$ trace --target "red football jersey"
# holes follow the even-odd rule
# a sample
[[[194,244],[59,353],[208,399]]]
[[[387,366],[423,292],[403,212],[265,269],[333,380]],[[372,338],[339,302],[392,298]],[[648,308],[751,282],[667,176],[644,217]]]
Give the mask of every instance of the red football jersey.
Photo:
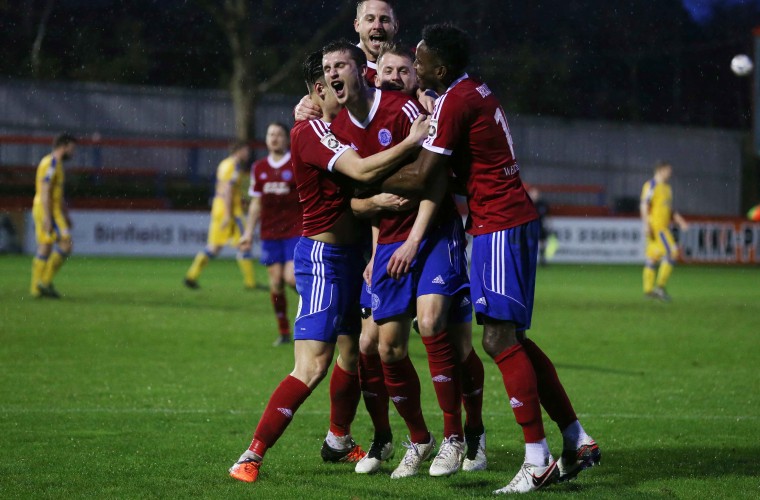
[[[343,213],[350,208],[350,203],[353,193],[353,187],[348,183],[343,183],[338,173],[333,174],[332,169],[339,156],[349,149],[345,144],[340,143],[330,131],[329,125],[321,120],[297,121],[291,131],[291,154],[295,173],[296,185],[303,212],[303,236],[312,236],[329,230]]]
[[[453,83],[437,101],[431,121],[429,135],[422,147],[436,153],[451,156],[451,165],[455,174],[466,181],[469,213],[467,229],[470,234],[477,235],[489,233],[517,226],[538,218],[537,213],[521,181],[506,116],[499,102],[486,85],[469,77],[466,73]]]
[[[302,231],[302,213],[297,192],[293,166],[291,160],[291,153],[287,152],[279,161],[275,162],[270,156],[254,163],[251,170],[251,181],[249,191],[250,197],[261,197],[260,227],[261,238],[267,240],[292,238],[300,235]]]
[[[375,76],[377,73],[377,63],[368,61],[367,64],[367,69],[365,74],[365,78],[368,83],[369,87],[376,88],[375,80]]]
[[[372,89],[374,93],[374,103],[365,122],[361,124],[345,107],[331,124],[331,130],[342,143],[349,144],[363,157],[367,157],[392,147],[404,140],[409,133],[412,124],[419,114],[424,112],[422,107],[416,100],[401,92]],[[382,212],[380,217],[378,242],[384,244],[407,240],[416,218],[417,210],[401,212]],[[453,203],[448,195],[443,198],[448,201],[438,211],[438,221],[451,214]]]

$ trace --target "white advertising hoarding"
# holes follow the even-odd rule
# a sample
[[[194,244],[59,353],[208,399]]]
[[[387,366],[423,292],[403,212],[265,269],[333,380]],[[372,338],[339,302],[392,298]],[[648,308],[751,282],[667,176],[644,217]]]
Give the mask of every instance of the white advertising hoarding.
[[[74,245],[74,253],[82,255],[138,256],[192,256],[205,247],[210,217],[209,212],[147,211],[71,210],[70,215],[73,225],[71,232]],[[28,253],[32,253],[36,248],[33,222],[30,211],[27,215],[24,249]],[[236,249],[226,247],[219,256],[231,257],[236,254]],[[253,251],[257,258],[259,254],[259,246],[255,245]]]
[[[547,228],[556,234],[558,242],[558,247],[552,261],[559,263],[644,263],[644,243],[642,237],[642,222],[638,219],[630,218],[582,217],[556,217],[547,219]]]

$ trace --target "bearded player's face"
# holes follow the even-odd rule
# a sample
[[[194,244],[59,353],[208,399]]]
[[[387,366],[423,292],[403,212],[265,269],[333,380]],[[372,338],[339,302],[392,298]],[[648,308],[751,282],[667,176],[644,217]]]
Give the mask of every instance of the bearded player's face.
[[[369,59],[375,60],[378,57],[382,44],[386,42],[392,42],[399,26],[394,13],[389,3],[379,0],[369,0],[364,2],[357,13],[357,17],[354,22],[355,31],[359,34],[360,40],[360,44],[367,54]]]
[[[435,90],[438,86],[437,68],[441,65],[436,57],[427,48],[423,40],[417,45],[416,55],[413,67],[416,72],[418,86],[424,90],[430,89]]]
[[[413,67],[411,58],[402,56],[395,54],[386,53],[378,60],[378,71],[375,80],[376,86],[384,90],[392,90],[401,91],[407,94],[411,95],[417,87],[417,81],[416,74]]]

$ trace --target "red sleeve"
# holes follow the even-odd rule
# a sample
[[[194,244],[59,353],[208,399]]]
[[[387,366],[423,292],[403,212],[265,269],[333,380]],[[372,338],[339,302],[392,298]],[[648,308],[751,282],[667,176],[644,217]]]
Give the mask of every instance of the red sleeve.
[[[326,124],[320,120],[311,120],[309,124],[301,129],[298,134],[302,136],[302,140],[297,141],[298,154],[305,162],[314,167],[324,170],[331,170],[338,158],[350,148],[338,140],[330,131]]]
[[[254,197],[258,197],[262,195],[263,186],[259,181],[259,173],[263,163],[262,159],[254,164],[251,170],[251,178],[249,192],[249,196]]]
[[[430,121],[430,125],[428,137],[423,144],[424,148],[436,153],[450,156],[459,140],[466,125],[466,109],[464,109],[460,100],[449,94],[444,94],[436,103],[433,115]]]

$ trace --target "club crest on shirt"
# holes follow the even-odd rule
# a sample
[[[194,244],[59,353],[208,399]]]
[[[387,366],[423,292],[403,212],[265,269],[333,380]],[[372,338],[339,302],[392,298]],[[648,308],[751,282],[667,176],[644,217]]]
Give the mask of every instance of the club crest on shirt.
[[[378,139],[380,144],[385,147],[389,145],[392,141],[392,136],[391,132],[387,129],[383,128],[378,133]]]
[[[289,181],[292,179],[293,175],[291,171],[289,170],[284,170],[282,173],[282,179],[285,181]]]
[[[259,175],[261,180],[266,180],[268,177],[267,173],[263,173]]]

